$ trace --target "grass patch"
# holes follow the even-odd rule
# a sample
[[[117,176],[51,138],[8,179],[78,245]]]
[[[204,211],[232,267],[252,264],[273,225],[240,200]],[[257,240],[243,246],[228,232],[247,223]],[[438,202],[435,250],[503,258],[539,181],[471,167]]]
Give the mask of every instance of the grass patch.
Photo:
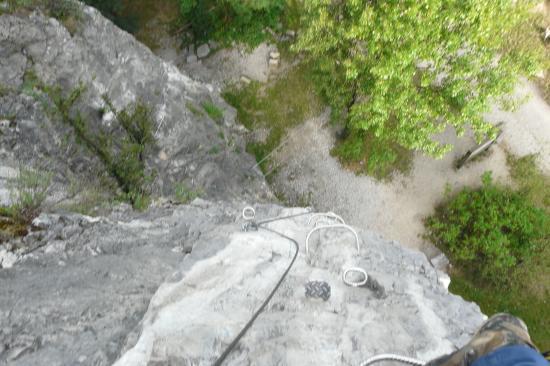
[[[35,8],[39,8],[49,16],[55,18],[61,22],[72,36],[78,31],[83,19],[83,13],[81,4],[77,1],[69,0],[7,0],[7,6],[4,10],[0,10],[0,15],[2,12],[9,13],[22,12],[26,14],[30,12]]]
[[[366,133],[355,137],[346,136],[338,139],[336,145],[331,151],[331,155],[337,157],[342,165],[356,174],[361,175],[369,175],[380,181],[388,182],[393,178],[396,173],[408,174],[412,168],[414,155],[414,151],[404,148],[396,143],[392,143],[380,140],[371,133]]]
[[[0,242],[16,237],[25,236],[28,232],[28,228],[34,219],[39,215],[42,210],[51,184],[52,174],[29,168],[21,167],[16,177],[9,180],[8,183],[12,197],[13,203],[11,206],[4,206],[0,207]]]
[[[9,94],[12,90],[11,88],[2,84],[0,84],[0,97],[3,97]]]
[[[545,210],[550,215],[550,177],[542,174],[536,165],[536,155],[533,154],[518,158],[508,153],[507,156],[507,161],[513,181],[517,184],[519,190],[525,194],[527,198],[537,206]]]
[[[307,119],[318,115],[324,110],[325,106],[313,87],[310,71],[306,65],[298,65],[287,72],[284,76],[265,85],[255,82],[239,87],[233,86],[226,89],[223,93],[224,99],[237,110],[237,120],[250,130],[268,129],[269,133],[265,141],[248,142],[246,150],[256,156],[257,161],[261,161],[281,143],[287,130],[298,125]],[[260,166],[265,174],[269,169],[269,161],[265,160]]]
[[[187,102],[186,104],[186,108],[194,115],[198,117],[200,117],[204,116],[203,112],[192,103],[191,102]]]
[[[202,102],[202,106],[205,111],[209,117],[213,120],[218,123],[222,122],[224,117],[223,110],[222,110],[217,106],[214,103],[206,101],[208,102]]]
[[[450,291],[463,297],[467,300],[476,302],[484,313],[489,314],[500,312],[509,312],[521,318],[527,323],[532,338],[536,345],[542,349],[550,349],[550,237],[547,233],[538,247],[527,259],[517,264],[499,285],[490,282],[481,280],[468,266],[455,265],[450,273],[452,280],[450,287]],[[507,160],[514,183],[525,200],[545,211],[550,216],[550,209],[549,200],[550,194],[550,177],[546,176],[539,171],[535,164],[535,156],[531,155],[521,158],[508,155]]]
[[[186,204],[190,202],[204,194],[204,192],[200,189],[195,190],[190,188],[183,183],[179,183],[175,185],[175,193],[174,191],[176,202],[180,204]]]
[[[546,298],[539,297],[524,288],[524,283],[518,281],[524,280],[528,283],[535,281],[544,281],[548,282],[548,272],[542,273],[542,277],[535,277],[529,276],[518,279],[516,284],[506,287],[495,287],[482,283],[457,269],[450,272],[452,279],[449,290],[453,293],[461,296],[467,300],[472,301],[478,304],[484,313],[490,315],[501,312],[507,312],[519,317],[525,321],[528,326],[531,337],[535,344],[541,349],[545,350],[550,349],[550,306],[549,299],[550,293],[547,292]],[[541,258],[541,265],[546,265],[546,268],[550,268],[550,250],[546,249],[542,254],[544,259]]]
[[[215,145],[213,147],[208,150],[208,154],[211,155],[216,155],[216,154],[220,153],[221,150],[219,146]]]

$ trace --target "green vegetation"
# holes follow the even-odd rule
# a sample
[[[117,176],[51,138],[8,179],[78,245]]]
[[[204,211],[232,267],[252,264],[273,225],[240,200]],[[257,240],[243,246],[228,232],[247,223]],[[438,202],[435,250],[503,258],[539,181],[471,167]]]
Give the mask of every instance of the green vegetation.
[[[488,189],[485,184],[480,190],[464,190],[448,203],[439,208],[436,215],[428,220],[428,231],[435,232],[435,240],[456,237],[455,243],[463,243],[463,250],[455,254],[445,245],[440,247],[449,255],[454,266],[450,274],[452,279],[450,290],[468,300],[477,302],[484,313],[509,312],[524,319],[529,327],[531,336],[537,345],[544,349],[550,348],[550,307],[547,302],[550,297],[550,278],[547,273],[550,266],[550,177],[543,175],[535,166],[535,156],[531,155],[521,158],[507,156],[510,170],[517,192],[492,184]],[[480,257],[464,261],[456,260],[456,256],[464,256],[476,249],[481,251]],[[502,273],[501,278],[479,276],[484,272],[494,273]],[[469,191],[471,203],[457,203]],[[455,230],[464,228],[464,238],[457,238]],[[451,223],[444,229],[437,226],[446,220]],[[496,264],[489,261],[487,255],[496,257]],[[506,268],[508,261],[516,261],[515,266]],[[478,239],[468,233],[478,231]],[[448,220],[452,208],[458,208],[453,214]],[[482,248],[478,246],[482,241],[487,245]],[[509,257],[504,258],[501,254],[509,252]],[[541,221],[545,221],[547,226],[541,226]],[[504,263],[504,267],[498,267],[498,263]],[[479,266],[495,267],[484,269]],[[472,245],[466,244],[469,239]]]
[[[243,43],[253,47],[261,43],[268,35],[265,30],[266,27],[276,28],[280,17],[285,7],[285,0],[244,1],[240,0],[180,0],[183,29],[191,33],[192,38],[185,41],[199,43],[214,39],[226,45],[234,41]]]
[[[219,123],[223,121],[223,111],[213,103],[207,101],[202,103],[202,106],[205,111],[212,120]]]
[[[12,195],[13,204],[10,208],[12,217],[20,221],[29,223],[40,214],[49,189],[51,184],[52,174],[25,167],[21,167],[17,176],[9,181],[9,185]]]
[[[388,181],[392,179],[393,175],[397,172],[405,174],[409,173],[412,167],[414,153],[396,143],[388,142],[384,142],[378,139],[372,133],[366,133],[362,139],[348,139],[347,136],[338,140],[336,146],[332,149],[331,154],[339,159],[343,165],[357,174],[366,174],[383,181]]]
[[[194,115],[200,117],[202,117],[203,116],[203,112],[192,103],[191,102],[187,102],[186,104],[186,108]]]
[[[266,173],[269,162],[263,159],[282,142],[286,131],[307,119],[318,115],[324,110],[324,105],[312,86],[309,70],[306,65],[300,65],[289,70],[283,77],[265,85],[255,82],[245,85],[240,88],[233,86],[224,91],[223,96],[228,103],[237,109],[237,118],[244,126],[251,130],[267,129],[269,133],[264,142],[250,142],[247,146],[247,151],[255,155],[258,162],[262,161],[261,167]]]
[[[2,84],[0,84],[0,97],[2,97],[8,95],[11,89],[9,87]]]
[[[13,205],[6,207],[0,207],[0,242],[7,239],[19,236],[23,236],[27,234],[28,227],[31,223],[41,212],[49,189],[50,189],[52,174],[25,167],[21,167],[16,177],[9,180],[9,185],[12,197]]]
[[[546,62],[542,71],[544,72],[543,78],[537,80],[543,95],[547,102],[550,103],[550,39],[545,37],[545,32],[550,26],[550,1],[546,0],[545,1],[546,10],[535,18],[534,24],[529,24],[523,27],[525,29],[519,29],[518,34],[518,42],[533,42],[534,37],[535,38],[541,39],[544,45],[546,54]]]
[[[131,15],[124,13],[124,1],[120,0],[83,0],[83,2],[90,6],[94,7],[100,11],[104,16],[112,21],[119,27],[131,33],[135,33],[138,28],[137,19],[135,15],[131,14]]]
[[[529,332],[534,343],[540,348],[545,350],[550,349],[550,306],[548,306],[548,291],[546,298],[536,295],[522,287],[527,283],[537,281],[548,281],[548,272],[540,269],[547,268],[550,264],[550,255],[546,251],[544,259],[541,259],[537,265],[539,272],[530,272],[531,277],[518,277],[516,281],[526,281],[511,284],[504,288],[482,284],[470,276],[456,270],[451,273],[452,280],[449,290],[453,293],[462,296],[468,301],[472,301],[479,305],[483,313],[488,314],[493,314],[501,312],[507,312],[516,315],[525,321],[529,328]],[[533,277],[538,274],[541,277]],[[540,267],[544,264],[547,267]],[[548,283],[545,288],[548,289]]]
[[[175,185],[175,197],[177,202],[181,204],[186,204],[192,201],[196,198],[199,197],[204,194],[201,189],[195,190],[193,190],[183,183],[179,183]]]
[[[28,70],[25,74],[23,90],[43,102],[46,108],[50,113],[59,117],[63,123],[71,127],[77,141],[102,162],[110,176],[116,181],[122,193],[120,198],[131,203],[137,209],[145,209],[149,203],[149,186],[153,179],[153,173],[147,171],[144,157],[154,143],[153,130],[153,118],[150,110],[141,102],[136,103],[120,111],[116,110],[108,98],[104,95],[104,102],[107,107],[102,112],[110,111],[114,113],[116,122],[112,131],[105,131],[92,125],[82,114],[73,108],[85,91],[85,87],[81,84],[67,95],[63,93],[61,87],[44,85],[32,70]],[[117,131],[122,138],[114,139]]]
[[[506,102],[521,75],[531,77],[541,68],[543,53],[539,43],[510,42],[519,25],[532,17],[530,11],[533,1],[450,0],[432,0],[391,2],[310,0],[303,3],[304,11],[303,28],[293,49],[304,54],[316,70],[316,82],[323,95],[332,107],[335,120],[344,121],[347,131],[346,138],[334,152],[348,162],[364,161],[368,172],[376,172],[378,166],[389,165],[399,161],[399,148],[420,151],[435,157],[440,157],[450,150],[451,146],[441,144],[431,138],[451,125],[461,134],[469,124],[480,139],[495,133],[494,128],[483,120],[483,112],[487,111],[492,101]]]
[[[550,215],[550,177],[544,175],[540,172],[535,163],[536,155],[528,155],[521,158],[517,158],[510,154],[507,155],[507,163],[510,168],[512,178],[517,185],[520,191],[527,199],[538,207],[545,210]]]
[[[46,14],[59,20],[67,29],[71,34],[75,34],[77,32],[82,20],[83,16],[81,5],[78,2],[70,0],[7,0],[7,12],[11,13],[18,11],[29,11],[37,7],[43,10]]]
[[[447,252],[452,262],[468,270],[475,275],[485,280],[493,282],[505,281],[512,269],[540,250],[545,239],[550,235],[550,217],[541,209],[536,207],[522,194],[494,184],[489,173],[485,173],[482,178],[483,184],[479,189],[466,188],[437,208],[436,213],[426,221],[429,239]]]

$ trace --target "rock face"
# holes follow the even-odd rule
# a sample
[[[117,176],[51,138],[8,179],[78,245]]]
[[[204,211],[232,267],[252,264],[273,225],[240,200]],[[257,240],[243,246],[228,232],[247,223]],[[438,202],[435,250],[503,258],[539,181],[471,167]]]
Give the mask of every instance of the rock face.
[[[73,109],[83,115],[92,127],[102,130],[115,141],[124,139],[112,123],[112,113],[104,113],[106,104],[102,96],[106,95],[118,111],[136,102],[141,102],[152,110],[156,142],[146,157],[147,170],[154,172],[153,192],[157,197],[173,194],[176,183],[185,182],[188,186],[202,190],[210,198],[238,199],[254,197],[262,201],[270,195],[258,170],[250,170],[255,160],[244,152],[243,128],[234,123],[235,113],[208,84],[199,83],[180,73],[176,67],[160,60],[130,35],[120,30],[91,7],[81,7],[82,15],[76,32],[72,35],[60,22],[37,11],[30,14],[5,14],[0,16],[0,121],[0,169],[13,168],[20,163],[32,165],[55,173],[56,190],[62,197],[75,178],[82,190],[88,185],[99,186],[98,178],[106,170],[100,160],[84,147],[81,142],[71,134],[71,129],[52,113],[34,84],[38,81],[52,87],[59,86],[64,97],[81,84],[85,90]],[[212,103],[224,112],[223,120],[213,121],[203,109],[203,103]],[[208,172],[208,178],[203,177],[205,168]],[[5,196],[1,186],[0,195]]]
[[[233,223],[238,212],[224,204],[214,204],[197,200],[195,205],[153,210],[132,219],[129,211],[116,211],[108,218],[94,218],[78,215],[43,215],[34,221],[39,230],[24,238],[29,249],[12,268],[0,270],[0,365],[110,365],[119,357],[122,348],[147,309],[150,299],[164,279],[173,272],[198,239],[220,225]]]
[[[477,306],[447,293],[423,254],[403,249],[399,244],[384,242],[371,232],[360,232],[360,253],[356,251],[354,237],[338,229],[326,229],[320,233],[320,240],[311,240],[309,256],[301,247],[297,261],[289,276],[271,302],[227,360],[226,365],[358,365],[367,358],[377,353],[394,352],[428,360],[463,345],[483,319]],[[293,250],[290,241],[274,233],[260,229],[261,231],[212,236],[218,244],[219,250],[205,254],[205,250],[212,247],[212,241],[198,243],[191,255],[184,260],[174,280],[161,286],[153,298],[141,325],[141,336],[135,345],[115,365],[149,365],[165,362],[183,365],[211,365],[245,324],[272,288],[289,263]],[[297,240],[302,245],[311,226],[307,226],[308,216],[283,220],[267,226]],[[345,268],[357,266],[366,270],[376,287],[347,287],[341,279]],[[321,281],[330,285],[331,293],[327,301],[306,296],[306,285],[312,281]],[[297,210],[282,210],[281,215],[295,214]]]
[[[90,8],[83,7],[79,27],[72,35],[60,23],[37,12],[0,15],[0,200],[10,200],[6,184],[19,164],[30,165],[54,173],[54,196],[64,198],[70,190],[83,191],[88,184],[101,186],[104,163],[82,145],[59,115],[52,114],[40,84],[60,87],[64,99],[81,83],[86,88],[74,108],[97,129],[112,135],[114,140],[122,139],[103,95],[119,110],[140,99],[153,110],[155,143],[145,158],[147,169],[156,173],[152,186],[157,197],[171,196],[178,181],[203,189],[211,201],[196,199],[188,206],[157,203],[141,214],[122,204],[102,218],[60,212],[44,214],[34,220],[28,236],[0,244],[0,365],[210,365],[250,318],[285,270],[295,251],[289,236],[301,245],[296,263],[271,302],[226,361],[226,365],[357,365],[364,359],[380,352],[393,352],[428,360],[464,344],[484,318],[477,306],[448,293],[444,281],[421,253],[407,250],[368,231],[358,231],[359,249],[348,231],[330,228],[314,234],[307,254],[303,242],[313,226],[308,222],[313,213],[266,204],[255,207],[259,218],[304,214],[271,223],[256,231],[242,232],[241,201],[259,202],[271,197],[260,174],[248,168],[254,164],[253,158],[237,151],[244,144],[239,128],[234,123],[234,113],[209,86],[194,81],[163,61]],[[341,273],[351,267],[360,267],[369,274],[365,285],[357,288],[344,285]],[[213,103],[224,110],[223,120],[213,121],[202,104]]]
[[[230,205],[196,200],[192,205],[157,209],[131,220],[119,221],[116,216],[126,217],[125,213],[114,213],[110,218],[92,219],[76,215],[43,215],[35,223],[43,229],[28,237],[37,249],[22,258],[13,268],[0,270],[0,345],[0,361],[15,365],[108,365],[116,361],[116,365],[211,365],[247,321],[272,288],[289,263],[294,250],[291,242],[274,233],[263,230],[242,232],[239,208]],[[360,252],[356,249],[353,235],[337,229],[324,230],[312,236],[309,255],[305,253],[304,240],[311,227],[306,216],[271,223],[267,227],[296,239],[301,247],[296,263],[282,286],[227,361],[227,365],[257,364],[266,365],[357,365],[363,360],[377,353],[392,352],[428,360],[463,345],[484,319],[478,307],[448,293],[424,255],[383,240],[371,232],[359,230]],[[342,283],[342,271],[349,267],[362,267],[371,277],[366,287],[351,288]],[[306,296],[306,286],[313,281],[321,281],[330,287],[328,300]],[[305,212],[301,209],[289,210],[274,206],[262,206],[256,209],[260,218]]]

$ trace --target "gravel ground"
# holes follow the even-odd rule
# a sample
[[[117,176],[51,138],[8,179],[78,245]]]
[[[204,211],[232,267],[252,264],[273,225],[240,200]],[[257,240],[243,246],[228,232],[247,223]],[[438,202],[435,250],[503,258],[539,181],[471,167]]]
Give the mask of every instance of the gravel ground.
[[[422,250],[430,256],[438,252],[421,237],[423,230],[422,220],[431,214],[442,198],[447,183],[454,191],[466,186],[479,186],[481,174],[488,170],[492,171],[494,178],[504,183],[511,183],[506,162],[505,149],[518,156],[536,153],[538,165],[543,172],[550,174],[550,108],[532,83],[523,82],[516,91],[517,96],[532,95],[516,112],[506,112],[496,108],[485,117],[493,123],[504,122],[502,135],[498,145],[494,145],[486,156],[468,164],[457,172],[453,166],[455,160],[477,145],[471,133],[458,139],[451,128],[439,137],[442,141],[455,144],[455,149],[440,161],[419,154],[415,156],[412,170],[407,176],[397,175],[391,183],[377,181],[367,176],[357,176],[341,167],[337,160],[330,156],[329,152],[334,142],[333,134],[327,126],[328,113],[308,121],[289,132],[289,141],[275,156],[276,165],[280,167],[273,175],[273,188],[282,193],[295,204],[307,202],[320,210],[330,210],[343,215],[349,223],[378,232],[388,239],[396,240],[406,247]],[[225,83],[239,80],[242,75],[258,81],[266,81],[270,72],[267,62],[272,46],[263,44],[251,53],[244,53],[236,49],[222,50],[198,63],[180,66],[194,78],[222,87]]]
[[[251,52],[246,52],[243,48],[222,49],[214,53],[207,58],[194,63],[184,64],[180,65],[181,70],[189,75],[194,79],[199,81],[211,83],[221,89],[227,83],[232,83],[237,82],[244,76],[249,79],[267,83],[271,70],[269,64],[269,53],[278,49],[274,46],[263,43]]]
[[[423,230],[422,220],[431,214],[442,197],[447,183],[455,190],[465,186],[475,186],[480,184],[480,177],[484,171],[491,170],[496,181],[511,183],[506,162],[505,149],[520,157],[529,154],[537,153],[537,164],[543,172],[550,175],[550,108],[532,83],[523,82],[516,91],[517,96],[532,95],[516,112],[506,112],[496,108],[485,118],[494,123],[504,122],[502,135],[498,144],[493,146],[487,155],[468,164],[457,172],[453,166],[453,162],[476,144],[472,134],[457,139],[452,129],[440,136],[441,141],[453,143],[456,148],[442,160],[435,160],[419,154],[415,156],[412,172],[408,176],[398,175],[389,183],[383,183],[366,176],[356,176],[343,168],[329,153],[334,141],[333,135],[327,126],[328,114],[309,120],[289,133],[289,142],[276,156],[277,164],[281,167],[274,178],[275,189],[281,191],[291,200],[299,201],[305,199],[318,209],[338,212],[353,225],[361,226],[380,233],[387,238],[396,240],[408,247],[425,251],[429,256],[435,249],[421,237]]]
[[[529,99],[516,111],[512,113],[503,111],[496,108],[486,116],[487,120],[497,123],[503,120],[503,142],[507,149],[512,153],[520,157],[530,154],[537,154],[536,162],[540,169],[546,174],[550,175],[550,107],[543,98],[535,85],[528,82],[524,82],[516,89],[516,96],[520,97],[527,96]]]

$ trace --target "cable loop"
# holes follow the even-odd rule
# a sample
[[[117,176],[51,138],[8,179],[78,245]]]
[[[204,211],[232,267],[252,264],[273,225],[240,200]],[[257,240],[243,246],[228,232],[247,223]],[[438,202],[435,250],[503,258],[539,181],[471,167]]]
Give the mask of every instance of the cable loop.
[[[346,229],[354,234],[355,238],[357,251],[360,252],[360,248],[359,239],[357,232],[351,227],[345,224],[333,224],[331,225],[321,225],[313,228],[307,235],[305,243],[306,253],[307,254],[309,254],[309,242],[311,235],[315,232],[323,229],[342,228]]]
[[[332,212],[329,212],[325,213],[317,213],[312,215],[308,220],[308,221],[307,225],[311,225],[312,221],[316,218],[319,217],[328,218],[333,220],[338,221],[342,224],[345,224],[345,222],[342,217]]]
[[[343,272],[342,279],[345,284],[351,287],[358,287],[362,286],[366,284],[368,280],[368,276],[367,272],[363,269],[359,267],[350,267]],[[351,272],[360,273],[363,277],[364,278],[360,281],[356,281],[354,282],[347,279],[348,273],[350,273]]]
[[[242,212],[242,218],[247,221],[251,221],[255,219],[255,213],[256,215],[254,208],[250,206],[248,206],[244,208]]]
[[[382,354],[370,358],[360,364],[360,366],[367,366],[378,362],[387,361],[394,361],[415,366],[425,366],[426,362],[408,357],[391,354]]]

